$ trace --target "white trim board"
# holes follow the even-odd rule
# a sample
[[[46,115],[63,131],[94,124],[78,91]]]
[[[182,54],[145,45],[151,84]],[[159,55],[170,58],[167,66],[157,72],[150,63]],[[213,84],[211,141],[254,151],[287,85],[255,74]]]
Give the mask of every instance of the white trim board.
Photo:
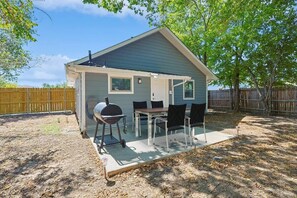
[[[124,73],[128,75],[133,75],[146,77],[157,76],[157,78],[169,79],[182,80],[189,80],[192,78],[189,76],[184,76],[168,74],[156,73],[140,71],[134,70],[124,69],[108,68],[110,67],[99,66],[93,67],[95,66],[76,65],[71,65],[73,66],[67,66],[67,70],[68,69],[74,72],[81,72],[100,73],[112,73],[116,75],[121,75]]]
[[[66,65],[67,85],[69,86],[73,86],[77,77],[79,73],[83,72],[94,73],[101,73],[108,74],[114,76],[123,76],[123,75],[143,77],[151,77],[156,76],[157,78],[164,79],[183,80],[191,80],[191,76],[181,76],[177,75],[165,74],[139,71],[133,70],[123,69],[107,68],[109,67],[98,66],[94,67],[94,66],[74,65]]]
[[[183,100],[195,100],[195,80],[189,80],[183,84]],[[185,84],[188,82],[193,82],[193,97],[191,98],[185,98]]]
[[[117,75],[113,74],[108,74],[108,94],[134,94],[134,77],[133,75],[121,74],[122,75],[118,74]],[[130,79],[130,86],[131,90],[127,91],[113,91],[111,90],[112,86],[111,78],[117,78]]]
[[[82,108],[81,106],[82,110],[81,112],[82,116],[82,124],[81,131],[86,131],[86,113],[85,115],[86,110],[85,103],[86,105],[85,88],[85,83],[86,85],[85,76],[85,72],[82,72],[82,76],[81,81],[82,87],[81,91],[82,89],[81,95],[82,99],[80,100],[82,100],[81,105],[82,103]]]

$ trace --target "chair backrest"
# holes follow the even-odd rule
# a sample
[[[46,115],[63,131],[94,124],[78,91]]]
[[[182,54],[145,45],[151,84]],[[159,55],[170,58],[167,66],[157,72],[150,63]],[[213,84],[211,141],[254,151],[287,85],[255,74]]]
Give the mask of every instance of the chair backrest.
[[[190,124],[201,123],[205,122],[204,121],[204,119],[206,104],[204,103],[202,104],[198,104],[192,103],[190,115]]]
[[[147,102],[145,101],[137,102],[133,101],[133,110],[135,113],[135,109],[142,109],[147,108]]]
[[[151,104],[152,108],[163,108],[164,106],[163,105],[163,101],[151,101]]]
[[[186,104],[182,105],[169,105],[168,112],[167,120],[168,120],[167,126],[168,128],[178,126],[184,125],[185,113],[186,108]]]

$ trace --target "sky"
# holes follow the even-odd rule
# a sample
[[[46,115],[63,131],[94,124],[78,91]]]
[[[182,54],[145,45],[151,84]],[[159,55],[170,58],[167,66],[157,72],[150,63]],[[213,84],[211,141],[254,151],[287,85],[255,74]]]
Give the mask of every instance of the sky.
[[[91,5],[83,4],[81,0],[34,0],[34,6],[39,9],[34,9],[34,14],[35,20],[38,25],[35,29],[37,33],[35,37],[38,41],[29,43],[25,48],[31,53],[33,60],[30,64],[31,68],[24,71],[18,78],[18,85],[27,86],[41,87],[43,83],[53,84],[62,83],[66,81],[64,64],[73,60],[81,58],[88,55],[88,49],[94,53],[149,30],[153,28],[149,26],[147,20],[143,17],[136,15],[131,10],[124,10],[119,14],[110,13],[103,9],[98,8],[96,5]]]
[[[23,86],[42,87],[43,83],[52,84],[52,85],[59,84],[66,82],[66,77],[64,64],[74,60],[79,59],[88,55],[88,50],[94,53],[147,31],[154,28],[149,26],[145,18],[135,14],[130,10],[124,9],[122,13],[117,14],[111,13],[95,5],[83,4],[81,0],[34,0],[34,7],[38,8],[34,10],[34,17],[37,24],[35,37],[38,41],[29,43],[25,48],[31,53],[33,60],[30,64],[31,68],[24,71],[18,78],[18,85]],[[218,86],[209,86],[209,89],[218,89]]]

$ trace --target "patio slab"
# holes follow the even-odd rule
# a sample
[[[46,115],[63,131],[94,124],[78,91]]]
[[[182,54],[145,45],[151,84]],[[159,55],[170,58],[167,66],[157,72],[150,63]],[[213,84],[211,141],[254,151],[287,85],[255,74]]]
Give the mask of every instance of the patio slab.
[[[164,136],[164,132],[157,135],[154,145],[147,145],[147,133],[144,129],[142,132],[142,137],[135,137],[135,133],[129,128],[127,134],[121,133],[122,138],[126,140],[126,147],[122,148],[121,144],[115,144],[106,146],[102,149],[100,154],[97,148],[97,144],[100,138],[96,138],[96,143],[93,143],[94,137],[94,133],[88,131],[88,134],[98,155],[101,160],[106,160],[106,171],[108,176],[112,176],[116,174],[136,168],[147,163],[151,163],[155,160],[171,156],[194,149],[196,145],[196,147],[202,147],[208,145],[217,143],[235,137],[232,135],[230,135],[216,131],[206,130],[207,140],[206,144],[204,140],[204,135],[201,129],[196,130],[196,134],[195,136],[198,140],[191,147],[188,140],[188,146],[186,147],[185,141],[183,133],[179,133],[173,134],[169,136],[169,152],[166,151],[166,140]],[[113,128],[113,137],[118,138],[117,130]]]

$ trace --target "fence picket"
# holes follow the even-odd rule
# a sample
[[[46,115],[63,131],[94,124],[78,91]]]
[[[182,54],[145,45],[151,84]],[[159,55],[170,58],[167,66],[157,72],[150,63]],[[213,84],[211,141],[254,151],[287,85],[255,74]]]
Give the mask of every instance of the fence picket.
[[[45,88],[0,88],[0,114],[10,114],[25,113],[42,112],[65,111],[69,110],[73,112],[75,111],[75,89],[71,88],[55,88],[51,89]]]
[[[272,101],[271,99],[272,113],[276,113],[297,114],[297,88],[276,88],[272,90],[271,95]],[[242,89],[240,92],[240,109],[244,111],[262,111],[263,107],[256,89]],[[208,93],[208,102],[209,108],[226,108],[231,109],[231,101],[230,94],[230,90],[210,90]]]

